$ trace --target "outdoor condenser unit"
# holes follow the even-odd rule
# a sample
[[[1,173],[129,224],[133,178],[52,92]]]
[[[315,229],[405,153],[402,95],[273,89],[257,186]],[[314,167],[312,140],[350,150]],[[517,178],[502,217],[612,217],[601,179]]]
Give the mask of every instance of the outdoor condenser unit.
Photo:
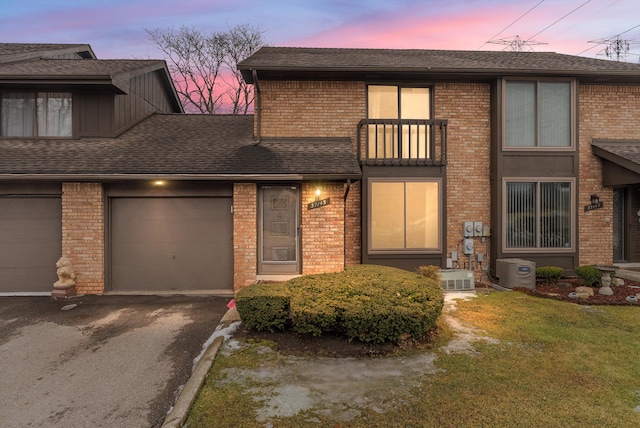
[[[441,280],[442,287],[444,291],[462,291],[475,289],[474,282],[474,276],[473,271],[461,269],[447,269],[445,270],[440,270]]]
[[[535,289],[536,273],[536,263],[531,261],[515,258],[508,258],[504,259],[496,259],[496,274],[499,279],[499,285],[506,288],[524,288]]]

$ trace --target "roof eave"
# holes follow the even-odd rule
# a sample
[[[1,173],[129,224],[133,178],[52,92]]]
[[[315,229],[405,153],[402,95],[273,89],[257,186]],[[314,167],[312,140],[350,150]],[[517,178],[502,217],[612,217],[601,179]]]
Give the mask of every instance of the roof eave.
[[[365,74],[414,75],[447,76],[453,78],[494,78],[502,76],[548,76],[575,77],[581,80],[592,81],[634,83],[640,84],[640,73],[636,71],[611,71],[589,70],[545,69],[538,69],[524,68],[520,69],[506,68],[493,68],[489,69],[467,68],[399,67],[296,67],[239,65],[238,68],[247,83],[253,84],[253,71],[260,73],[305,74],[311,75],[316,74]]]
[[[263,173],[251,174],[230,174],[226,173],[216,174],[174,174],[160,173],[154,174],[150,173],[138,174],[32,174],[0,174],[0,180],[5,180],[10,181],[17,180],[50,181],[78,181],[99,182],[122,181],[168,180],[179,181],[230,181],[241,182],[264,181],[311,181],[315,180],[332,181],[341,181],[351,179],[360,179],[362,174],[298,174],[294,173],[290,174],[267,174]]]
[[[40,86],[44,85],[67,86],[98,86],[112,88],[116,93],[125,94],[128,92],[128,87],[119,82],[112,76],[75,76],[71,75],[65,76],[39,76],[11,75],[2,75],[0,78],[0,85],[23,86]]]

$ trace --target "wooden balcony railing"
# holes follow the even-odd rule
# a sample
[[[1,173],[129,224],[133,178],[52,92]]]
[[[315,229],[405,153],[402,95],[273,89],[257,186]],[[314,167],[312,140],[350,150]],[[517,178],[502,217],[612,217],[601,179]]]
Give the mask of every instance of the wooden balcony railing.
[[[446,165],[447,120],[387,119],[362,119],[358,125],[358,157],[362,164],[371,165]]]

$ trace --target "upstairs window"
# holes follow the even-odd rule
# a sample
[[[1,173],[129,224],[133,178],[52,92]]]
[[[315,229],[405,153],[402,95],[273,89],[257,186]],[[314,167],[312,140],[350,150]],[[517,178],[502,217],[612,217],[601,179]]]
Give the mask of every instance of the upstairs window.
[[[425,122],[430,119],[431,92],[429,87],[407,87],[380,85],[368,85],[368,157],[380,159],[426,159],[430,157],[430,133],[431,125]]]
[[[573,146],[572,141],[572,83],[567,81],[507,81],[505,87],[505,147],[510,148],[569,148]]]
[[[15,92],[0,94],[0,135],[10,137],[27,137],[32,136],[55,137],[72,136],[72,93],[56,92]]]

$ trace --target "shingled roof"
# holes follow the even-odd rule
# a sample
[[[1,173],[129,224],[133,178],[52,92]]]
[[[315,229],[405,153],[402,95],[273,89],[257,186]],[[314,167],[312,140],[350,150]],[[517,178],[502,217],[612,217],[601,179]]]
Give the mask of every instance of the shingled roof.
[[[528,74],[563,76],[573,76],[596,79],[630,79],[640,82],[640,65],[634,64],[547,52],[475,51],[449,50],[383,49],[319,48],[264,47],[250,57],[240,63],[238,67],[243,73],[245,79],[252,83],[251,71],[255,70],[264,72],[355,73],[405,73],[425,75],[447,75],[490,76]]]
[[[20,139],[0,140],[0,178],[94,179],[98,180],[127,179],[138,177],[155,177],[205,179],[267,179],[271,178],[324,179],[359,178],[360,170],[349,139],[308,138],[304,139],[266,139],[257,144],[253,138],[253,115],[173,115],[157,114],[151,116],[116,139],[24,140]]]
[[[39,58],[48,58],[59,57],[67,55],[75,55],[81,58],[91,58],[95,59],[96,57],[89,44],[62,44],[22,43],[0,43],[0,63],[4,63]]]
[[[592,150],[594,154],[615,164],[623,167],[640,175],[640,141],[636,140],[596,140],[592,142]]]

